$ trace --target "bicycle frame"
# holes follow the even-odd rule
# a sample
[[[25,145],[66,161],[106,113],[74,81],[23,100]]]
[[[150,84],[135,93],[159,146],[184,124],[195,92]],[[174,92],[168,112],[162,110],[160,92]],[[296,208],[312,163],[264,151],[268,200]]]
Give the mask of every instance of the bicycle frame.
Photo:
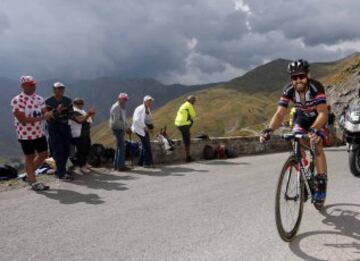
[[[293,141],[292,142],[292,149],[293,147],[291,154],[294,156],[300,167],[298,171],[301,175],[297,175],[297,183],[300,184],[300,178],[302,177],[304,181],[306,191],[307,191],[309,197],[312,199],[312,193],[310,188],[309,181],[307,175],[305,175],[305,168],[303,164],[302,159],[301,147],[310,151],[310,163],[309,161],[310,167],[310,174],[312,179],[314,175],[315,160],[316,156],[316,148],[315,144],[311,142],[309,147],[308,145],[303,144],[302,145],[300,141],[308,137],[306,135],[298,134],[287,134],[289,135],[284,135],[284,139]],[[287,177],[286,186],[286,194],[285,192],[286,199],[293,200],[297,200],[297,196],[293,198],[289,197],[287,194],[287,192],[290,180],[289,177],[290,177],[292,173],[289,173],[291,174]],[[297,195],[300,195],[300,191],[298,191]],[[300,189],[300,186],[297,186],[298,189]]]

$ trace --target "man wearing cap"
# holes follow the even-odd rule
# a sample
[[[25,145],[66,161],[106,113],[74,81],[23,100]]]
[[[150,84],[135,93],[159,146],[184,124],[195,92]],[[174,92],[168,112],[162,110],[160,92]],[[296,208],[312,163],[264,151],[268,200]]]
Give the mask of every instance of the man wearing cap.
[[[132,131],[137,134],[141,141],[142,145],[141,155],[140,156],[138,165],[147,168],[151,168],[153,163],[151,147],[150,138],[150,132],[153,128],[152,119],[152,115],[150,109],[151,105],[154,100],[154,98],[149,95],[146,95],[143,100],[143,104],[139,105],[135,110],[133,116]]]
[[[175,121],[175,125],[179,130],[181,132],[185,149],[185,158],[186,162],[190,162],[194,160],[192,158],[190,155],[190,150],[191,138],[190,129],[193,124],[193,121],[196,115],[196,113],[193,106],[194,105],[196,101],[196,97],[192,95],[187,97],[186,101],[181,106],[177,112],[176,118]]]
[[[71,132],[72,136],[72,143],[76,149],[76,154],[77,164],[79,165],[81,173],[87,174],[91,172],[91,167],[87,162],[91,144],[90,129],[93,122],[93,118],[96,113],[95,107],[90,108],[87,113],[84,109],[84,100],[81,98],[75,98],[73,101],[73,106],[74,112],[70,121]]]
[[[15,117],[15,124],[18,141],[21,145],[25,158],[25,166],[27,175],[26,179],[34,191],[41,191],[49,189],[49,186],[36,182],[35,170],[41,165],[48,155],[48,149],[45,134],[42,123],[43,120],[51,117],[51,114],[46,111],[44,100],[41,96],[35,94],[36,87],[36,83],[31,76],[22,76],[20,80],[23,91],[11,100],[12,111]]]
[[[111,106],[110,113],[109,125],[116,139],[117,145],[114,161],[114,170],[121,171],[128,171],[131,169],[125,166],[125,133],[131,133],[130,127],[127,120],[126,111],[126,106],[128,99],[128,95],[125,93],[120,93],[118,97],[118,101]]]
[[[49,143],[57,166],[56,175],[59,179],[64,180],[72,180],[73,178],[66,170],[66,164],[70,154],[71,135],[71,131],[69,123],[69,119],[71,118],[73,113],[73,108],[72,101],[69,97],[64,96],[65,88],[64,84],[60,82],[53,83],[53,88],[54,96],[47,98],[45,102],[47,107],[48,111],[52,112],[53,117],[47,121],[48,130],[49,134]]]

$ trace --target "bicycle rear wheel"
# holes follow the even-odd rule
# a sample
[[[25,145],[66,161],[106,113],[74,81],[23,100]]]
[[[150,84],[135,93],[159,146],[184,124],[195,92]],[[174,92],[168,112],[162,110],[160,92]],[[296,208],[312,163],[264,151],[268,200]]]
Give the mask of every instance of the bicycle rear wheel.
[[[277,229],[280,236],[284,241],[288,242],[292,240],[295,236],[299,228],[301,221],[303,211],[304,197],[304,182],[302,177],[296,168],[298,164],[294,156],[290,156],[284,165],[279,178],[277,187],[275,203],[275,216]]]

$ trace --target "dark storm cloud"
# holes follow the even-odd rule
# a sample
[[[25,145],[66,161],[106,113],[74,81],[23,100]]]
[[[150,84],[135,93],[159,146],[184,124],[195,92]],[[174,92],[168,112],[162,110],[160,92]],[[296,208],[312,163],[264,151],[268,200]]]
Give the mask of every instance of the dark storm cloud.
[[[260,33],[266,33],[270,31],[282,31],[288,39],[302,38],[305,43],[312,46],[320,44],[335,44],[343,41],[357,39],[360,35],[360,27],[356,26],[359,21],[360,2],[356,0],[348,0],[344,1],[330,0],[315,1],[311,0],[294,1],[280,0],[274,1],[254,0],[248,1],[250,6],[254,8],[253,15],[249,18],[252,24],[254,30]]]
[[[9,20],[7,16],[1,12],[0,13],[0,35],[6,30],[10,28],[10,25]]]
[[[259,0],[185,0],[181,1],[169,0],[136,0],[109,1],[85,0],[74,1],[44,0],[21,1],[17,0],[3,0],[0,4],[0,58],[2,62],[0,66],[0,76],[17,77],[21,74],[32,74],[38,78],[93,78],[106,75],[114,75],[124,77],[152,77],[168,82],[178,81],[192,83],[225,80],[234,77],[259,64],[279,57],[288,58],[303,57],[312,61],[321,61],[337,59],[356,50],[359,46],[360,29],[357,25],[359,21],[360,2],[353,0],[342,1],[328,0],[311,1],[275,0],[271,1]]]

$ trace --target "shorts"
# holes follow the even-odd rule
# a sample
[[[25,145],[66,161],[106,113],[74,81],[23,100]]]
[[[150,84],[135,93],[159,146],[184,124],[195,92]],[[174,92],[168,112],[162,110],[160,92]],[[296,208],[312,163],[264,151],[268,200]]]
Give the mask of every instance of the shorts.
[[[48,151],[48,144],[45,136],[41,137],[43,138],[39,138],[34,140],[19,140],[20,143],[24,154],[26,155],[30,155],[35,154],[36,151],[39,155],[39,153],[46,152]]]
[[[178,126],[178,128],[180,131],[182,135],[184,145],[187,146],[189,146],[191,143],[191,139],[190,130],[191,126],[189,125],[185,125],[183,126]]]
[[[307,117],[301,114],[297,117],[296,118],[296,122],[294,122],[294,126],[292,130],[293,133],[296,134],[307,134],[309,130],[315,121],[317,117]],[[324,127],[319,130],[321,134],[322,137],[325,138],[327,132],[326,132]]]

